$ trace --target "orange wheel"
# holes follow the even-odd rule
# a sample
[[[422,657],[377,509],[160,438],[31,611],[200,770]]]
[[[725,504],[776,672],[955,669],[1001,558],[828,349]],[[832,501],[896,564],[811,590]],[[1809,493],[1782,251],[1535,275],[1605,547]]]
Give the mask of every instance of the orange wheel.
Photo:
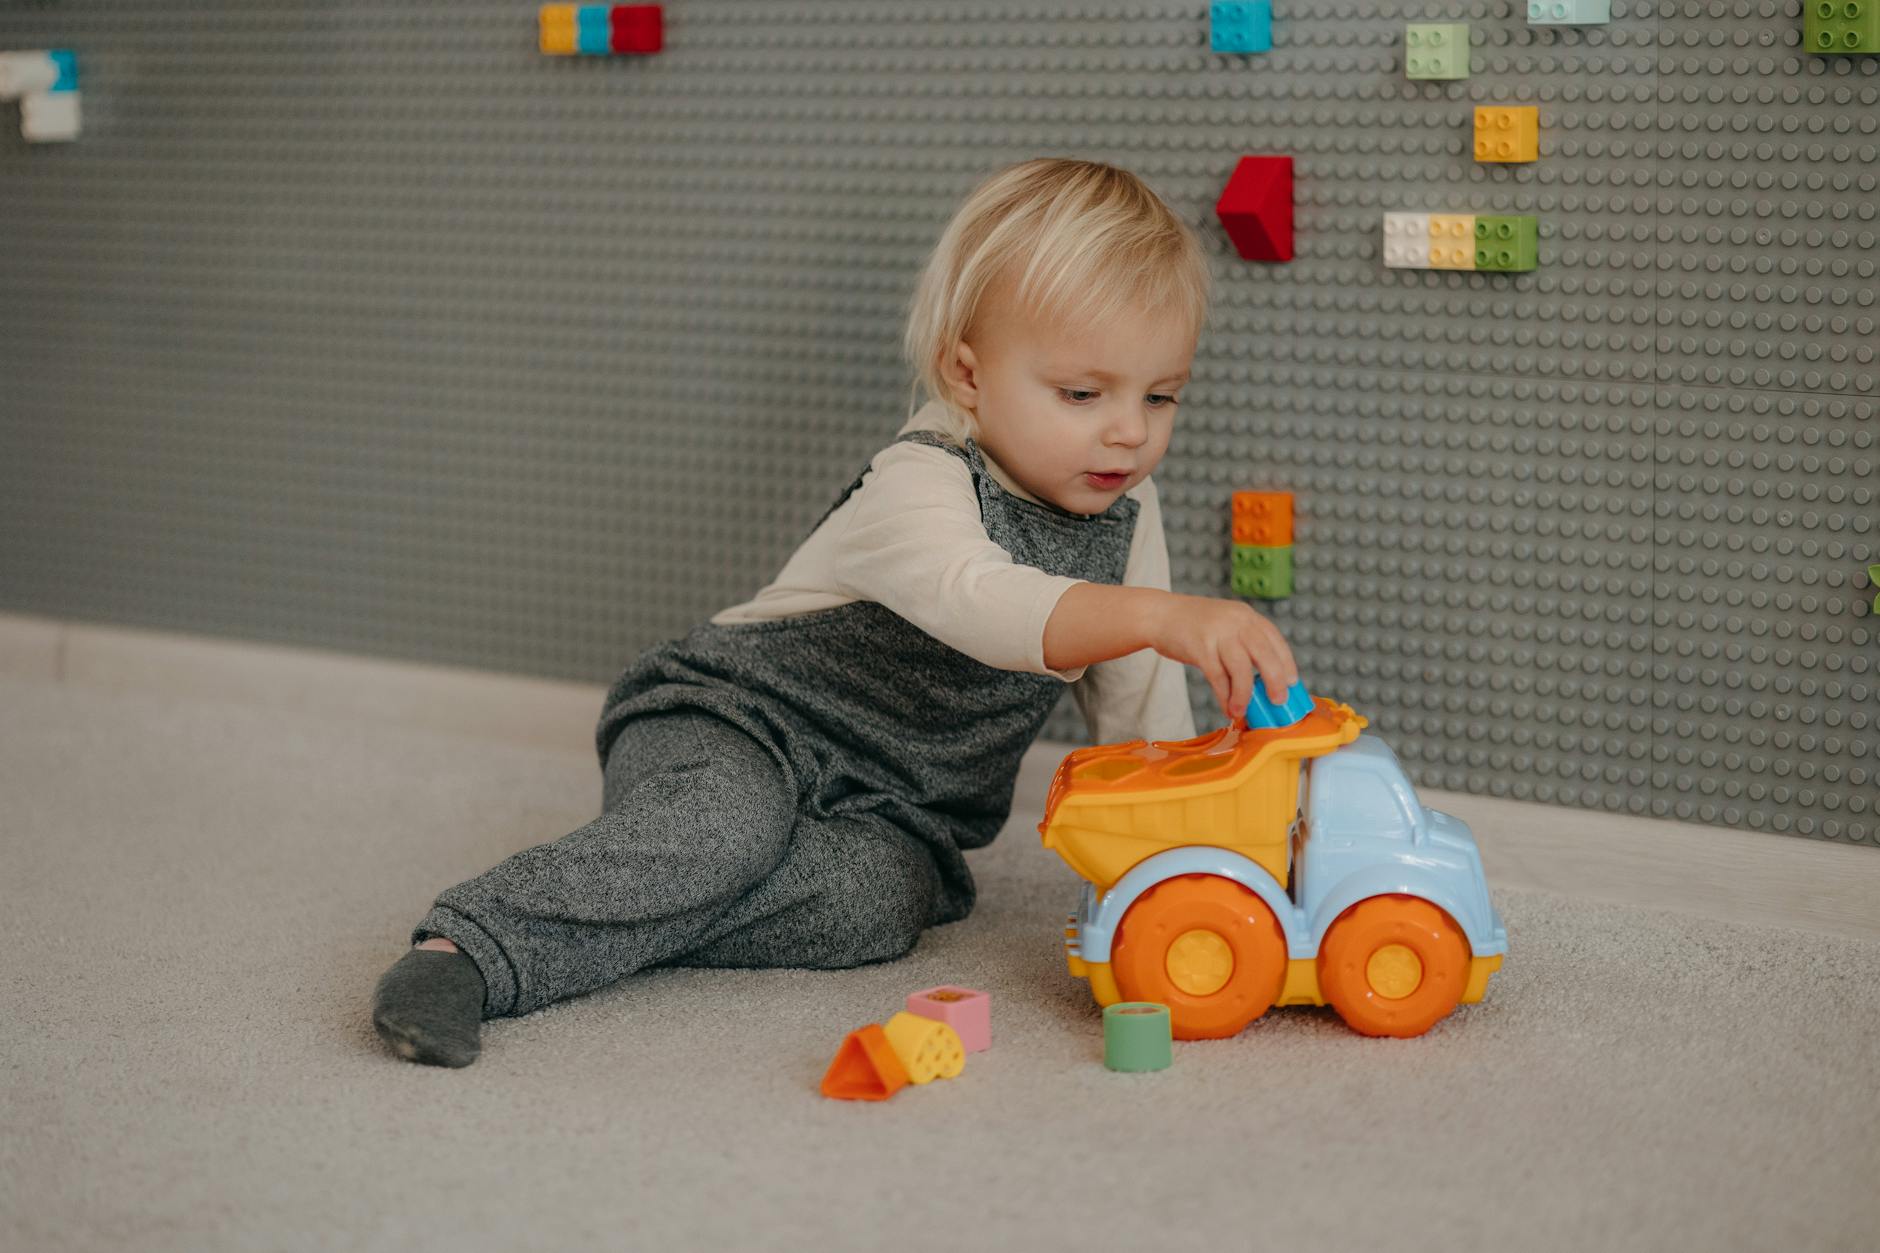
[[[1257,895],[1231,880],[1215,875],[1188,874],[1159,883],[1135,901],[1123,917],[1112,948],[1112,973],[1125,1000],[1157,1002],[1169,1006],[1173,1036],[1181,1040],[1232,1036],[1268,1009],[1279,995],[1288,963],[1284,934],[1270,909]]]
[[[1428,901],[1399,893],[1366,898],[1344,911],[1329,929],[1318,956],[1318,974],[1321,993],[1351,1028],[1369,1036],[1413,1037],[1423,1033],[1457,1006],[1466,987],[1472,951],[1462,931],[1444,911]]]

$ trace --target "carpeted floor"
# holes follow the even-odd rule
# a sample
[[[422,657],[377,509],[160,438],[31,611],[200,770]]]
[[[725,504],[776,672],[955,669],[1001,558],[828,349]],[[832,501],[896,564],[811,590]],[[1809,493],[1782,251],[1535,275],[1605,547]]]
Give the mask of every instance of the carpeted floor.
[[[1096,1009],[1063,969],[1056,935],[1078,882],[1031,830],[1054,750],[1034,753],[1008,833],[973,861],[983,894],[972,919],[931,933],[908,960],[844,973],[662,971],[523,1019],[486,1024],[484,1058],[464,1072],[414,1067],[381,1050],[367,1019],[369,989],[435,891],[592,816],[600,773],[588,756],[312,716],[286,724],[263,708],[0,677],[0,1249],[801,1249],[1282,1248],[1289,1250],[1874,1250],[1880,1226],[1880,944],[1499,891],[1513,952],[1488,994],[1418,1041],[1367,1041],[1321,1010],[1278,1010],[1232,1041],[1178,1046],[1171,1071],[1127,1077],[1103,1069]],[[995,1044],[960,1076],[874,1105],[823,1101],[814,1088],[843,1032],[891,1013],[909,991],[948,980],[992,993]]]

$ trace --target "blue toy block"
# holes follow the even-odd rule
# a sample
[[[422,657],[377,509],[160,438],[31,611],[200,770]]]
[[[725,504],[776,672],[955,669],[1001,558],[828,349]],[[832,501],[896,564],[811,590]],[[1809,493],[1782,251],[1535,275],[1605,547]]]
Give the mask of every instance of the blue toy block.
[[[69,50],[52,50],[47,55],[57,68],[59,75],[49,90],[56,92],[76,91],[78,87],[78,67],[75,53]]]
[[[576,36],[578,53],[585,55],[610,55],[611,49],[610,38],[611,32],[608,5],[579,5],[576,11]]]
[[[1270,51],[1272,46],[1271,22],[1272,18],[1271,0],[1218,0],[1210,6],[1210,47],[1212,51],[1226,53],[1261,53]]]
[[[1607,24],[1611,21],[1610,0],[1527,0],[1528,25],[1586,25]]]
[[[1249,729],[1278,728],[1292,726],[1312,712],[1315,703],[1302,682],[1298,680],[1289,688],[1284,702],[1276,706],[1268,697],[1265,684],[1256,676],[1253,693],[1244,714],[1244,719]]]

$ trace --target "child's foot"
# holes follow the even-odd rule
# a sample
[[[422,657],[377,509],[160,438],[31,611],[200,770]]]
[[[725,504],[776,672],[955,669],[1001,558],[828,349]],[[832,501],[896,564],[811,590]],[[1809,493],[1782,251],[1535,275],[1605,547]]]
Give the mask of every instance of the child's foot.
[[[374,993],[373,1021],[378,1034],[398,1055],[419,1063],[457,1067],[469,1066],[480,1053],[479,1032],[486,992],[485,983],[474,961],[444,941],[427,940],[424,946],[412,948],[380,978]]]

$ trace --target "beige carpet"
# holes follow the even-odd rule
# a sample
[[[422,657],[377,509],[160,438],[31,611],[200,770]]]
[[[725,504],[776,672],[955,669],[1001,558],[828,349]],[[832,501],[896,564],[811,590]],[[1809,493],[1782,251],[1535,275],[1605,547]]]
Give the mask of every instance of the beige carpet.
[[[1078,882],[1031,831],[1052,751],[1034,753],[1011,829],[974,862],[983,894],[974,918],[933,933],[903,962],[848,972],[665,972],[527,1017],[486,1025],[483,1060],[461,1072],[412,1067],[380,1049],[366,1015],[370,988],[436,890],[591,817],[600,777],[589,757],[311,715],[288,725],[255,707],[0,678],[0,1249],[960,1249],[1280,1248],[1297,1250],[1875,1249],[1880,1218],[1880,944],[1499,891],[1513,952],[1488,995],[1416,1042],[1366,1041],[1323,1010],[1278,1010],[1233,1041],[1178,1046],[1171,1071],[1122,1077],[1102,1068],[1097,1012],[1063,970],[1056,935]],[[945,980],[985,987],[994,997],[994,1046],[955,1080],[909,1090],[883,1105],[825,1102],[814,1086],[845,1030],[890,1014],[908,991]]]

